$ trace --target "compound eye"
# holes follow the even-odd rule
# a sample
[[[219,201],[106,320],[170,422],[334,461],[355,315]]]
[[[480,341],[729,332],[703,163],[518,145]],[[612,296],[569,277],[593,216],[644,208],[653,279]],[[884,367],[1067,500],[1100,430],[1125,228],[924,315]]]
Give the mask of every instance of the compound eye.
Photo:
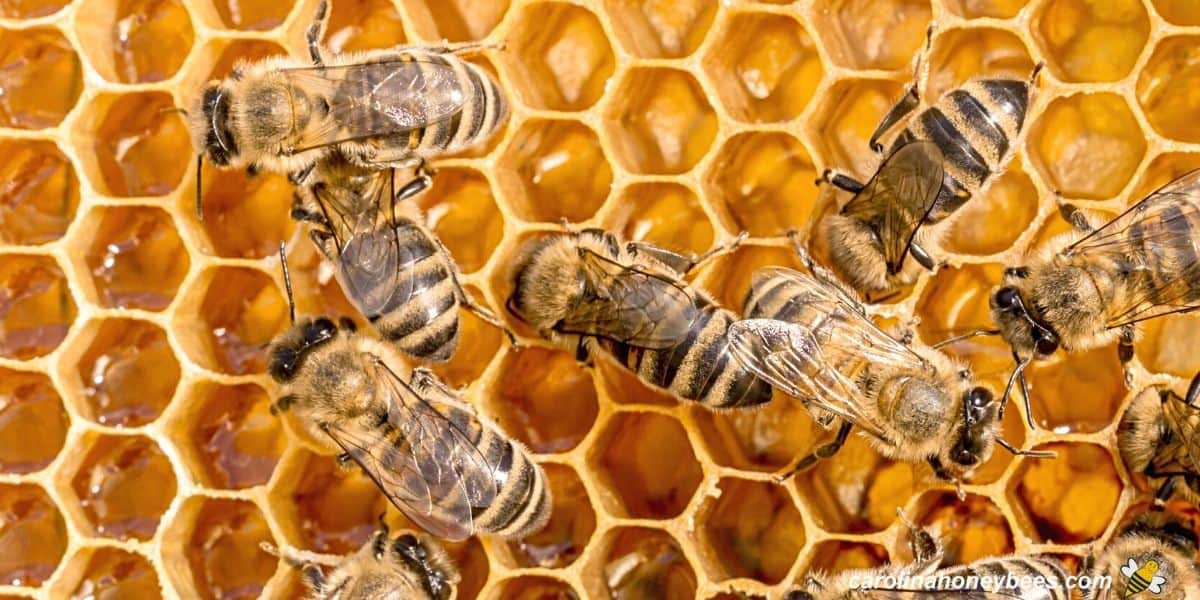
[[[992,403],[993,399],[992,393],[987,388],[977,387],[971,390],[968,395],[968,403],[973,408],[983,408]]]
[[[996,307],[1002,310],[1006,310],[1012,308],[1016,303],[1018,294],[1015,288],[1011,287],[1004,287],[997,292],[994,297],[994,302]]]

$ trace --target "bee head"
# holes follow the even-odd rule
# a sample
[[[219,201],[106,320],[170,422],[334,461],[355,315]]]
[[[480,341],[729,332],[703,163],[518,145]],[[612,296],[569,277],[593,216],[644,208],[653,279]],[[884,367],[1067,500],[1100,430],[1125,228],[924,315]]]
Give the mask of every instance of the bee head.
[[[1019,356],[1029,356],[1035,353],[1041,357],[1052,355],[1060,346],[1060,337],[1042,318],[1034,306],[1030,305],[1023,294],[1020,282],[1011,279],[1023,279],[1028,272],[1022,269],[1010,269],[1005,273],[1006,284],[995,291],[990,300],[990,306],[993,319],[998,326],[1002,336],[1013,348]]]
[[[507,300],[506,307],[510,313],[543,334],[555,330],[558,324],[570,314],[581,295],[584,281],[580,274],[579,259],[579,240],[570,235],[555,235],[538,241],[530,247],[518,261],[513,271],[513,291]]]
[[[992,450],[998,414],[998,406],[991,391],[984,387],[977,386],[969,388],[961,396],[962,415],[962,423],[958,433],[958,439],[950,449],[948,459],[950,465],[965,471],[972,469],[987,460]]]
[[[392,545],[395,556],[407,566],[411,571],[419,574],[422,585],[430,597],[439,600],[448,600],[459,577],[447,560],[443,551],[426,540],[411,534],[403,534],[396,538]]]
[[[193,143],[197,151],[207,157],[210,162],[219,167],[228,166],[238,154],[238,147],[233,135],[231,107],[233,96],[232,90],[220,82],[213,81],[206,85],[199,99],[199,105],[189,112]]]
[[[269,372],[275,381],[282,383],[292,380],[308,355],[315,349],[335,338],[340,328],[330,319],[323,317],[314,319],[305,319],[297,322],[272,345],[270,353]],[[345,320],[341,325],[346,326]]]

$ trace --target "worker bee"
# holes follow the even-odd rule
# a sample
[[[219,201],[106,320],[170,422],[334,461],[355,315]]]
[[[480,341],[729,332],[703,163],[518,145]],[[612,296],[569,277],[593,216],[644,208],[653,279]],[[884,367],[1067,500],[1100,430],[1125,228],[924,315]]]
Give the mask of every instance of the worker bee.
[[[1200,587],[1200,569],[1195,560],[1198,542],[1195,531],[1178,517],[1161,510],[1152,510],[1143,513],[1109,542],[1098,557],[1087,555],[1081,567],[1081,573],[1089,573],[1093,581],[1100,577],[1111,577],[1112,586],[1102,589],[1098,586],[1083,590],[1085,600],[1123,599],[1148,590],[1153,597],[1165,600],[1194,600]]]
[[[442,547],[428,536],[405,531],[392,540],[385,525],[355,553],[339,560],[332,560],[323,556],[292,549],[281,551],[264,541],[262,548],[269,553],[278,556],[290,566],[300,569],[311,600],[360,600],[379,599],[402,600],[448,600],[454,596],[455,588],[460,579],[458,571]],[[330,569],[328,575],[322,570],[322,566]]]
[[[336,154],[319,164],[305,183],[298,188],[292,214],[295,218],[317,224],[310,233],[313,243],[335,267],[334,272],[347,297],[384,337],[408,356],[438,362],[449,360],[459,342],[459,306],[464,306],[484,320],[505,330],[504,325],[491,311],[477,303],[463,290],[457,266],[440,240],[422,225],[423,217],[415,203],[403,201],[424,189],[424,185],[406,185],[397,191],[394,170],[372,170],[361,167]]]
[[[597,348],[637,375],[645,383],[682,398],[716,408],[749,407],[769,401],[772,389],[731,359],[725,333],[737,316],[721,307],[706,293],[689,285],[682,277],[705,261],[734,247],[742,237],[701,257],[689,257],[647,244],[632,243],[622,246],[614,235],[596,228],[549,237],[530,247],[514,269],[514,288],[506,306],[513,315],[532,326],[544,338],[567,349],[574,348],[578,359],[586,362]]]
[[[289,174],[295,177],[335,150],[357,164],[373,168],[416,168],[430,158],[474,146],[490,138],[507,116],[507,102],[493,78],[481,68],[459,57],[482,49],[480,45],[433,47],[399,47],[327,56],[320,42],[327,10],[327,0],[322,0],[306,35],[311,63],[283,56],[236,66],[229,78],[208,83],[187,113],[193,144],[199,154],[220,167],[245,167]]]
[[[1169,389],[1149,388],[1136,395],[1122,417],[1118,430],[1118,445],[1126,465],[1131,471],[1143,473],[1156,485],[1156,503],[1165,503],[1176,491],[1193,503],[1200,503],[1200,372],[1192,380],[1183,399]]]
[[[974,79],[942,96],[922,110],[918,89],[928,70],[919,56],[914,71],[914,84],[882,120],[870,139],[870,147],[884,158],[874,176],[865,185],[844,174],[826,169],[821,180],[854,195],[838,212],[823,219],[819,227],[828,247],[832,266],[837,275],[862,293],[887,295],[915,281],[920,267],[932,270],[936,261],[925,245],[936,243],[949,218],[974,194],[981,193],[1011,160],[1031,99],[1031,92],[1041,64],[1027,81],[1008,79]],[[897,126],[903,126],[887,150],[879,140]],[[910,253],[916,262],[905,263]]]
[[[1137,323],[1158,316],[1195,310],[1200,304],[1200,170],[1195,170],[1163,186],[1107,223],[1096,227],[1087,214],[1060,200],[1060,211],[1077,231],[1052,240],[1033,257],[1028,265],[1005,269],[1002,285],[990,296],[991,315],[1018,363],[1008,384],[1020,379],[1028,417],[1029,397],[1023,371],[1033,359],[1049,356],[1058,350],[1077,351],[1100,347],[1117,339],[1119,359],[1126,364],[1132,357]]]
[[[828,429],[840,419],[835,439],[799,460],[790,473],[809,468],[819,460],[833,456],[844,443],[855,426],[883,456],[910,462],[927,461],[940,478],[959,481],[990,457],[995,442],[1014,453],[1046,457],[1045,453],[1018,450],[999,436],[998,404],[990,390],[977,384],[970,370],[933,347],[913,343],[911,332],[902,334],[900,341],[874,324],[852,292],[803,255],[815,277],[782,267],[766,267],[754,273],[745,306],[746,319],[730,326],[728,335],[731,352],[738,363],[774,387],[802,401],[817,422]]]
[[[1059,561],[1051,557],[1014,555],[983,558],[969,564],[940,568],[944,555],[944,548],[933,535],[909,522],[901,516],[909,530],[913,562],[905,565],[892,564],[872,569],[856,569],[844,571],[832,576],[810,575],[805,585],[794,589],[784,596],[785,600],[849,600],[861,598],[901,600],[917,600],[931,598],[956,598],[1046,600],[1068,600],[1072,598],[1068,584],[1068,573]]]
[[[357,333],[353,321],[344,318],[338,323],[323,317],[297,321],[270,345],[269,373],[282,387],[283,395],[271,406],[274,413],[293,409],[302,422],[327,435],[341,450],[340,462],[356,462],[381,490],[409,518],[436,536],[458,541],[478,532],[517,539],[542,528],[549,518],[551,500],[545,474],[519,443],[506,437],[496,426],[477,415],[471,406],[427,369],[415,368],[407,382],[388,366],[395,359],[384,343]],[[285,283],[291,300],[290,280],[284,264]]]

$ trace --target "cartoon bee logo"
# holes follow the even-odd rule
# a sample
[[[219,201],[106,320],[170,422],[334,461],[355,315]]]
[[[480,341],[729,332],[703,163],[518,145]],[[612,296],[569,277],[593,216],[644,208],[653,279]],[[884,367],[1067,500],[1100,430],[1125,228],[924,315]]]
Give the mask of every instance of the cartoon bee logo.
[[[1130,558],[1125,566],[1121,566],[1121,573],[1128,578],[1126,584],[1122,598],[1127,598],[1147,590],[1156,595],[1161,594],[1163,585],[1166,581],[1165,577],[1157,574],[1159,563],[1154,560],[1148,560],[1140,568],[1134,559]]]

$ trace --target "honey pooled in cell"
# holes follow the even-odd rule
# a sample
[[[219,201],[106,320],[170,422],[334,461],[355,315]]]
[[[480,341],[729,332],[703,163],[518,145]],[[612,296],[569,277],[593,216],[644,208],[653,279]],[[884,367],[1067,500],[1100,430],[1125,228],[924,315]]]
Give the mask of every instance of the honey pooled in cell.
[[[490,409],[503,429],[536,453],[550,453],[565,452],[577,446],[591,428],[598,412],[596,392],[591,377],[570,353],[533,347],[511,351],[505,358],[496,396],[491,403]]]
[[[949,252],[959,254],[988,255],[1002,252],[1011,247],[1017,239],[1030,225],[1038,212],[1038,193],[1029,177],[1017,169],[1015,159],[1009,169],[991,182],[983,194],[975,196],[958,210],[946,230],[946,235],[941,244]]]
[[[593,448],[595,456],[591,459],[600,481],[613,491],[620,502],[617,512],[633,518],[666,519],[678,516],[689,503],[703,477],[703,473],[681,424],[671,417],[652,413],[619,413],[613,417]]]
[[[1126,394],[1123,370],[1117,356],[1115,344],[1083,352],[1060,353],[1051,360],[1034,362],[1027,371],[1035,422],[1040,426],[1058,433],[1079,432],[1090,433],[1102,430],[1113,421]]]
[[[54,14],[70,3],[70,0],[0,0],[0,16],[7,18],[20,19],[30,19]]]
[[[39,373],[17,371],[0,368],[0,473],[21,474],[36,472],[48,466],[63,448],[69,425],[69,420],[61,399],[48,377]]]
[[[1149,34],[1149,20],[1141,0],[1051,0],[1040,8],[1040,14],[1033,25],[1038,40],[1047,50],[1048,64],[1060,78],[1072,82],[1107,82],[1119,80],[1127,75],[1139,57]]]
[[[282,24],[292,7],[292,1],[264,0],[215,0],[213,4],[223,24],[227,27],[240,30],[264,31],[272,29]],[[312,17],[304,14],[301,19],[306,25]]]
[[[963,565],[985,557],[1011,554],[1014,549],[1012,534],[1004,515],[993,501],[983,496],[970,494],[961,502],[953,492],[937,492],[923,502],[927,507],[917,523],[941,542],[945,553],[941,566]],[[908,544],[908,534],[902,536]]]
[[[1173,314],[1149,320],[1140,325],[1140,337],[1135,343],[1135,353],[1145,368],[1154,373],[1167,373],[1190,380],[1200,369],[1200,357],[1192,350],[1197,347],[1195,343],[1200,337],[1200,319],[1194,315],[1180,314]]]
[[[663,2],[656,0],[606,0],[605,9],[613,26],[613,32],[625,47],[637,56],[645,58],[680,58],[691,54],[700,46],[711,26],[717,11],[717,0],[689,0],[670,2]]]
[[[330,13],[323,39],[325,46],[331,51],[337,53],[386,48],[404,44],[406,38],[400,16],[391,0],[335,0],[331,2]]]
[[[1139,75],[1137,97],[1150,124],[1160,133],[1167,137],[1192,143],[1200,142],[1200,128],[1193,117],[1200,112],[1200,99],[1194,91],[1200,84],[1200,36],[1179,36],[1166,39],[1158,43],[1149,62]]]
[[[85,258],[102,305],[106,307],[163,310],[169,305],[188,270],[190,261],[186,250],[169,215],[160,209],[124,207],[107,207],[100,210],[93,240]]]
[[[614,175],[603,153],[595,133],[582,123],[560,120],[532,120],[519,129],[498,166],[499,185],[504,186],[518,216],[523,219],[533,221],[557,222],[564,218],[573,222],[584,221],[592,216],[608,196]]]
[[[81,579],[71,592],[70,600],[115,600],[128,599],[147,600],[161,597],[162,592],[156,572],[146,558],[139,554],[112,547],[102,547],[93,551],[84,569]]]
[[[1200,6],[1191,0],[1151,0],[1159,15],[1171,23],[1179,25],[1189,25],[1191,26],[1200,25]]]
[[[1077,95],[1053,100],[1028,134],[1031,156],[1049,176],[1047,183],[1069,198],[1106,199],[1116,195],[1132,177],[1146,149],[1146,140],[1128,106],[1120,96],[1107,93]]]
[[[580,597],[577,592],[566,583],[560,580],[548,577],[538,576],[523,576],[504,582],[500,587],[500,597],[506,600],[579,600]]]
[[[829,577],[848,570],[869,569],[880,567],[888,562],[888,555],[885,549],[878,544],[835,540],[827,540],[815,546],[807,571],[810,576],[816,577],[817,573]]]
[[[713,228],[696,195],[691,189],[676,183],[654,182],[650,183],[635,183],[621,191],[605,218],[604,228],[617,234],[622,240],[647,242],[682,253],[702,254],[711,246],[714,239]]]
[[[583,110],[598,102],[615,67],[613,52],[601,25],[594,14],[579,6],[556,2],[529,6],[524,9],[507,37],[507,51],[499,55],[507,62],[515,90],[524,101],[536,108],[569,111]]]
[[[817,523],[825,530],[843,533],[865,533],[879,531],[891,524],[895,518],[897,509],[916,491],[917,480],[914,466],[882,458],[863,437],[853,433],[841,449],[834,457],[820,461],[810,470],[797,476],[799,487]],[[833,437],[830,432],[817,443],[825,443]]]
[[[821,111],[814,119],[818,128],[819,143],[824,146],[823,152],[817,152],[826,159],[828,167],[835,168],[853,175],[861,181],[865,181],[877,170],[880,160],[871,150],[868,142],[878,124],[904,93],[900,84],[888,81],[864,80],[841,81],[825,94]],[[839,205],[849,201],[849,193],[838,191]]]
[[[154,442],[143,436],[117,436],[105,435],[95,440],[74,475],[72,486],[96,535],[122,540],[133,539],[145,541],[153,537],[161,518],[176,494],[176,480],[169,460]]]
[[[946,0],[949,9],[967,18],[984,18],[988,17],[1004,19],[1016,17],[1029,0]]]
[[[704,528],[700,539],[710,547],[722,570],[717,580],[739,577],[753,578],[771,585],[780,582],[791,567],[805,542],[805,535],[800,515],[783,487],[772,483],[725,478],[718,485],[720,495],[714,500],[708,500],[708,508],[702,508],[697,521]]]
[[[744,411],[714,411],[694,406],[691,411],[710,456],[718,464],[742,470],[774,472],[789,466],[813,448],[822,431],[812,420],[807,411],[799,402],[783,394],[777,394],[771,401],[759,409]]]
[[[6,550],[0,556],[0,585],[27,586],[39,586],[52,575],[66,550],[68,542],[68,535],[63,517],[52,500],[41,487],[30,484],[0,484],[0,547]]]
[[[161,81],[172,77],[185,61],[193,42],[193,33],[187,10],[179,0],[120,0],[108,38],[102,41],[102,46],[112,46],[113,70],[121,83],[144,83]]]
[[[801,229],[807,222],[816,202],[819,189],[813,182],[818,175],[806,151],[798,140],[785,133],[745,133],[734,137],[723,145],[708,177],[708,183],[730,214],[737,229],[746,231],[753,237],[771,237],[784,235],[790,229]]]
[[[206,499],[198,512],[189,540],[183,545],[191,572],[195,593],[207,600],[247,600],[260,597],[267,581],[276,571],[278,560],[260,548],[262,541],[275,544],[266,522],[258,508],[248,501],[228,499]]]
[[[242,489],[266,483],[271,476],[287,444],[279,420],[270,414],[271,399],[263,389],[254,384],[226,385],[204,382],[187,402],[189,406],[198,406],[196,414],[190,418],[190,442],[195,448],[205,476],[203,482],[211,486],[224,489]]]
[[[288,54],[288,52],[276,43],[264,40],[246,39],[237,39],[233,40],[217,40],[217,44],[226,43],[217,61],[208,75],[208,80],[220,80],[229,77],[238,63],[243,62],[252,63],[268,57]]]
[[[334,274],[334,267],[307,238],[306,232],[302,231],[299,239],[290,244],[286,252],[289,274],[292,281],[293,295],[298,314],[313,315],[324,315],[334,317],[348,317],[354,319],[360,327],[368,327],[369,323],[359,313],[346,297]]]
[[[0,141],[0,244],[34,245],[54,241],[63,236],[74,217],[80,198],[79,183],[73,166],[53,143],[42,141]]]
[[[180,377],[180,367],[162,328],[145,321],[126,319],[108,319],[101,322],[90,345],[79,360],[77,370],[89,408],[88,417],[103,425],[118,427],[136,427],[151,422],[159,416],[170,401]]]
[[[379,518],[387,508],[388,502],[378,487],[361,469],[339,467],[334,457],[310,455],[298,480],[288,498],[286,512],[294,510],[304,548],[314,551],[331,554],[349,554],[362,546],[378,528]]]
[[[1014,474],[1011,501],[1020,507],[1031,522],[1034,530],[1025,532],[1034,536],[1036,541],[1064,544],[1084,543],[1094,540],[1103,533],[1116,507],[1122,487],[1108,451],[1097,445],[1078,443],[1053,443],[1037,448],[1057,453],[1057,457],[1052,459],[1023,458],[1018,471]]]
[[[0,106],[0,126],[24,129],[38,129],[56,126],[74,106],[82,90],[82,74],[79,58],[60,32],[49,28],[35,28],[21,31],[0,30]]]
[[[854,69],[903,69],[909,65],[913,56],[922,46],[931,16],[929,0],[820,0],[814,4],[816,20],[814,26],[818,35],[823,37],[827,50],[835,62]]]
[[[585,488],[577,475],[570,467],[554,464],[544,464],[543,468],[547,477],[553,502],[550,520],[543,529],[520,540],[508,542],[508,548],[519,567],[564,568],[574,563],[579,557],[588,543],[596,527],[596,516]]]
[[[715,138],[718,127],[717,118],[704,91],[690,73],[674,69],[658,68],[634,68],[627,73],[617,93],[622,100],[610,110],[606,120],[612,129],[616,150],[626,169],[639,174],[681,174],[690,170],[707,154]]]
[[[221,267],[213,273],[200,313],[207,328],[209,361],[220,371],[232,374],[258,373],[265,370],[267,359],[267,344],[286,326],[288,317],[286,301],[270,279],[261,272],[244,268]]]
[[[51,258],[31,255],[2,255],[0,259],[0,357],[24,360],[44,355],[52,351],[62,342],[75,318],[77,310],[72,298],[63,272]]]
[[[470,343],[461,343],[448,362],[431,365],[432,370],[445,382],[454,387],[462,387],[468,385],[480,377],[500,348],[505,335],[499,328],[485,321],[470,310],[460,307],[459,316],[460,339]],[[472,293],[468,287],[467,294]],[[477,299],[479,294],[473,294]]]
[[[464,169],[443,169],[438,171],[431,189],[418,197],[417,201],[425,216],[425,224],[449,250],[453,259],[464,273],[470,273],[482,268],[500,241],[504,231],[504,220],[496,205],[488,180],[477,171]],[[398,180],[397,185],[403,184]]]
[[[94,133],[87,133],[101,173],[102,181],[94,181],[103,192],[120,197],[155,196],[168,194],[178,186],[188,168],[193,166],[191,145],[186,127],[180,115],[171,110],[175,105],[170,95],[160,92],[143,92],[110,97],[97,101],[96,107],[102,107],[104,112]]]
[[[717,259],[711,263],[705,276],[699,283],[700,287],[715,293],[716,298],[721,305],[736,314],[741,314],[746,296],[749,290],[753,275],[760,268],[771,266],[781,266],[803,271],[797,256],[790,246],[784,247],[742,244],[736,250]]]
[[[606,556],[602,576],[611,600],[639,600],[653,598],[659,600],[692,600],[696,597],[697,585],[696,575],[677,541],[664,531],[646,528],[637,527],[618,529]]]
[[[926,59],[929,63],[929,71],[923,92],[924,100],[931,102],[974,78],[1008,78],[1023,82],[1028,81],[1035,64],[1021,39],[1011,32],[999,29],[965,29],[948,29],[936,32],[932,50]]]
[[[780,122],[798,117],[812,99],[823,75],[823,69],[815,42],[798,21],[787,16],[750,13],[741,13],[734,16],[723,37],[718,40],[704,60],[704,67],[715,84],[722,102],[735,119],[752,122]]]
[[[289,214],[293,201],[293,189],[284,175],[262,172],[250,177],[243,169],[217,169],[206,161],[202,168],[202,210],[204,217],[202,223],[213,251],[220,256],[231,258],[261,258],[277,254],[279,242],[290,237],[295,222],[280,216]],[[194,188],[181,196],[190,216],[193,210]]]

